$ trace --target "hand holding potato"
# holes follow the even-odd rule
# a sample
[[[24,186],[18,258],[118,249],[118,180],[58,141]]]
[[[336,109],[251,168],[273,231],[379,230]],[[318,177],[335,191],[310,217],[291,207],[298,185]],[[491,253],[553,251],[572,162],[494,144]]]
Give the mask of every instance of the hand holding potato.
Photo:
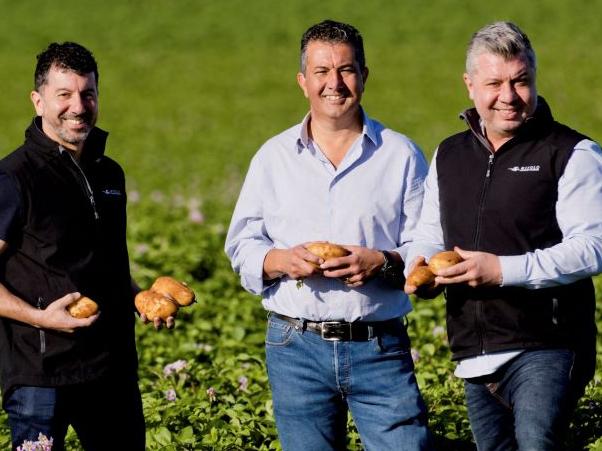
[[[338,245],[348,254],[335,257],[330,257],[320,265],[325,277],[336,278],[342,279],[347,287],[354,288],[362,286],[366,281],[378,273],[384,262],[384,258],[381,251],[360,246],[348,245],[342,247]]]
[[[325,242],[311,242],[313,243],[306,244],[305,247],[308,251],[322,259],[324,263],[330,259],[342,257],[350,255],[350,251],[339,245],[333,243]],[[320,266],[318,264],[312,263],[316,266]]]
[[[336,244],[323,241],[306,243],[303,248],[307,254],[303,258],[306,264],[313,266],[314,270],[306,275],[311,275],[317,272],[322,273],[321,265],[327,261],[330,260],[346,256],[350,254],[348,250]],[[300,288],[303,284],[303,277],[297,277],[297,288]]]
[[[439,284],[467,283],[469,286],[474,287],[482,285],[502,285],[502,274],[499,259],[496,255],[489,253],[477,251],[467,251],[455,246],[455,251],[462,259],[462,261],[452,266],[438,269],[436,281]]]
[[[187,306],[193,303],[196,298],[194,292],[184,283],[167,276],[158,277],[149,290],[140,291],[135,298],[135,305],[143,321],[152,321],[157,329],[160,327],[164,321],[169,329],[174,326],[174,319],[180,307]]]
[[[53,329],[58,331],[71,333],[78,328],[87,327],[97,320],[99,313],[97,304],[88,298],[82,297],[80,293],[70,293],[52,302],[44,309],[32,309],[34,316],[33,320],[30,324],[46,329]],[[85,317],[84,307],[89,308],[95,305],[97,311]],[[70,311],[70,306],[72,311],[79,316],[75,317]]]
[[[443,287],[439,287],[437,275],[440,271],[455,265],[463,261],[462,257],[456,251],[444,251],[436,254],[431,257],[427,265],[422,257],[418,259],[406,279],[406,283],[404,289],[407,294],[415,294],[420,297],[426,299],[434,298],[442,291]]]

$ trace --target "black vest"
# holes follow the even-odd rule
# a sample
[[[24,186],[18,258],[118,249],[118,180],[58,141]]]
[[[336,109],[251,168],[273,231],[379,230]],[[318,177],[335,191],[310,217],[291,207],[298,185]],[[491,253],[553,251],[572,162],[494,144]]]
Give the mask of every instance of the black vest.
[[[12,179],[20,195],[20,216],[8,240],[9,247],[0,257],[0,280],[11,292],[37,308],[44,309],[51,302],[70,292],[77,291],[97,301],[101,311],[99,319],[89,328],[78,329],[72,334],[40,329],[5,318],[0,318],[0,376],[4,396],[13,385],[59,386],[93,380],[112,370],[120,371],[126,377],[134,377],[137,363],[134,338],[134,313],[126,239],[126,199],[124,175],[119,165],[103,154],[107,133],[94,128],[86,142],[79,169],[67,151],[60,151],[57,144],[49,139],[35,122],[27,130],[25,144],[0,162],[0,169]]]
[[[553,246],[563,239],[555,214],[558,182],[576,144],[586,137],[554,121],[546,102],[540,97],[537,112],[521,128],[518,134],[493,153],[481,133],[476,110],[468,110],[465,117],[471,129],[446,139],[438,148],[437,167],[441,220],[446,248],[460,247],[464,249],[488,252],[498,255],[518,255]],[[568,285],[533,290],[517,287],[486,287],[472,288],[466,285],[451,285],[446,289],[448,335],[454,360],[497,351],[543,347],[595,348],[595,299],[592,281],[588,278]]]

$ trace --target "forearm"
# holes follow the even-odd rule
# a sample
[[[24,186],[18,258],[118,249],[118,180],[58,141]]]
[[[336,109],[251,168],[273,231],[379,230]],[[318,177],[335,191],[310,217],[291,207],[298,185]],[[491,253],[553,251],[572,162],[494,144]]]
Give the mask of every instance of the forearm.
[[[540,250],[517,256],[500,256],[500,262],[504,286],[521,286],[526,288],[535,289],[571,283],[583,278],[597,274],[602,271],[602,240],[596,237],[582,237],[573,238],[546,249]]]
[[[9,291],[4,285],[0,283],[0,316],[29,324],[36,327],[41,327],[41,319],[40,310],[32,306]]]

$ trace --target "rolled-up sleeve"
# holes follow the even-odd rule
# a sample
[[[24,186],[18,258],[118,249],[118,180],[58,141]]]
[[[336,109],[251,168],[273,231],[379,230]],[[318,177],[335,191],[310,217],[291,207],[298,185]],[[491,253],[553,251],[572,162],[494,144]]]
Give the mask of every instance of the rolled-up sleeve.
[[[393,250],[397,252],[402,256],[403,260],[407,263],[407,257],[408,249],[413,238],[418,222],[422,205],[424,190],[424,181],[428,171],[428,164],[422,152],[414,143],[410,142],[411,153],[409,158],[407,158],[407,165],[402,175],[406,181],[403,196],[403,203],[400,228],[399,226],[400,234],[398,241],[400,243],[399,247]]]
[[[273,244],[266,231],[262,199],[262,172],[260,160],[257,155],[252,160],[242,188],[232,217],[225,244],[225,251],[231,261],[234,271],[239,274],[242,286],[249,292],[260,295],[267,286],[263,278],[263,265],[266,254],[273,248]]]
[[[421,208],[420,217],[417,225],[413,230],[410,244],[407,255],[406,268],[406,275],[408,272],[413,262],[417,257],[422,256],[428,260],[434,254],[444,249],[443,235],[440,218],[439,199],[439,195],[436,163],[437,151],[435,151],[428,173],[424,183],[424,195]]]

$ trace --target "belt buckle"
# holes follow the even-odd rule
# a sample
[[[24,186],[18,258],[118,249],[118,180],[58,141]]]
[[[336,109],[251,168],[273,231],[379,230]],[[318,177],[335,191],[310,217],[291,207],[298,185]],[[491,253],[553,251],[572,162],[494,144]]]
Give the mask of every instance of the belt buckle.
[[[338,321],[326,321],[321,323],[321,339],[328,341],[348,341],[352,340],[352,332],[351,323],[347,323]],[[345,333],[347,332],[348,337],[342,337]],[[342,329],[341,326],[346,326]]]

